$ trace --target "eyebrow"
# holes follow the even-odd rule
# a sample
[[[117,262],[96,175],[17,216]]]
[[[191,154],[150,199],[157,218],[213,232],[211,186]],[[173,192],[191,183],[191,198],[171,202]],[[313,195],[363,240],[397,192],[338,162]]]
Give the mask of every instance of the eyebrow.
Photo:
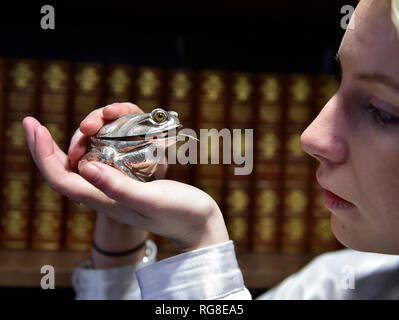
[[[398,92],[399,92],[399,82],[397,82],[391,77],[387,75],[379,73],[357,73],[359,74],[355,74],[355,79],[356,79],[369,82],[377,82],[387,86]],[[341,72],[342,72],[342,66],[339,53],[337,53],[335,57],[335,59]]]
[[[399,83],[394,80],[393,78],[388,76],[384,74],[374,73],[360,73],[355,75],[356,80],[357,79],[362,80],[370,82],[377,82],[385,85],[392,88],[394,90],[398,92],[399,92]]]

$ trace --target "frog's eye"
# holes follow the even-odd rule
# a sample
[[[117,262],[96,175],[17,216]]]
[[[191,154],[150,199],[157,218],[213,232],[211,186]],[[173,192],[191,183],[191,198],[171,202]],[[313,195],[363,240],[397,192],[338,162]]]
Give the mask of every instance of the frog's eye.
[[[157,111],[153,116],[153,118],[156,122],[160,123],[164,121],[166,119],[166,115],[165,113],[161,111]]]

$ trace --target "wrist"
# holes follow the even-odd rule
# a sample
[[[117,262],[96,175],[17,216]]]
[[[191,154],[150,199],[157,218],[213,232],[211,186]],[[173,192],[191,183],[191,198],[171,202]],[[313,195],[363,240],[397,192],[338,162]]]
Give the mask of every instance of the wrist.
[[[96,218],[96,222],[93,240],[99,248],[109,253],[116,253],[126,251],[136,247],[142,243],[148,236],[148,232],[119,222],[113,219],[108,217],[105,213],[97,212]],[[91,257],[93,268],[103,268],[101,269],[118,267],[131,264],[135,264],[141,261],[145,254],[145,246],[144,246],[138,250],[122,256],[111,256],[103,254],[93,248],[91,252]]]
[[[180,244],[175,244],[175,245],[181,253],[186,252],[214,245],[220,244],[226,242],[230,240],[226,226],[221,212],[218,206],[215,204],[216,207],[213,212],[204,223],[201,227],[196,227],[194,231],[189,234]],[[172,244],[175,241],[171,240]]]
[[[97,211],[96,220],[93,241],[100,247],[104,250],[110,252],[114,251],[116,252],[128,250],[141,243],[148,237],[148,232],[144,230],[119,222],[111,218],[106,214]]]

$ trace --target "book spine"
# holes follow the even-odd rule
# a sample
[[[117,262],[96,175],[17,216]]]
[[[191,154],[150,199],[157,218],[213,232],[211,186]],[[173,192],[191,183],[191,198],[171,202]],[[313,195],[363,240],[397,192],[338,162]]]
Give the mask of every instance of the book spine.
[[[104,69],[103,65],[95,63],[78,63],[74,65],[72,97],[72,108],[69,126],[71,137],[74,132],[79,126],[81,121],[93,110],[103,106]],[[65,248],[68,250],[85,251],[91,250],[94,229],[95,217],[95,211],[87,206],[68,200],[67,205],[67,210],[66,219],[64,224],[65,232]]]
[[[229,127],[232,139],[232,164],[227,166],[226,188],[225,215],[227,227],[230,237],[234,241],[237,252],[245,252],[249,251],[251,246],[252,222],[252,210],[251,200],[253,192],[252,187],[252,170],[247,174],[239,175],[236,171],[241,170],[251,163],[238,164],[233,160],[242,158],[249,162],[253,161],[253,142],[251,138],[251,133],[247,132],[248,136],[246,136],[245,129],[253,129],[255,93],[254,87],[254,77],[248,73],[235,72],[231,74],[230,88],[229,115]],[[238,131],[241,135],[235,135]],[[251,160],[246,158],[251,156]]]
[[[5,91],[6,77],[6,61],[2,58],[0,58],[0,191],[3,192],[3,182],[5,178],[3,163],[4,140],[3,139],[3,130],[5,110],[6,90]],[[1,244],[2,223],[3,201],[0,201],[0,246]]]
[[[311,160],[310,156],[305,153],[300,144],[300,136],[313,119],[313,110],[312,106],[313,90],[313,84],[312,79],[309,75],[294,74],[289,76],[287,87],[288,91],[286,105],[285,140],[284,150],[285,154],[284,173],[284,187],[283,210],[282,233],[282,253],[302,253],[307,251],[307,241],[309,229],[309,212],[311,208],[311,183],[312,179]]]
[[[183,126],[182,129],[193,129],[194,131],[195,120],[193,104],[194,100],[194,73],[190,70],[185,70],[174,69],[166,71],[165,84],[165,106],[168,110],[177,112],[180,122]],[[193,182],[193,167],[190,163],[182,164],[176,161],[176,164],[169,164],[168,167],[167,179],[171,179],[185,183],[192,184]],[[186,142],[186,140],[177,142],[176,149],[176,156],[178,153],[180,146]]]
[[[150,112],[154,109],[158,107],[162,107],[162,97],[163,73],[162,69],[154,67],[140,67],[135,70],[134,93],[134,99],[133,103],[140,107],[144,112]]]
[[[6,77],[7,81],[6,88],[6,97],[2,137],[4,144],[2,150],[3,175],[2,192],[2,209],[0,239],[2,247],[13,249],[26,249],[29,245],[29,227],[30,215],[32,207],[32,200],[33,162],[27,146],[22,121],[25,116],[35,116],[36,110],[38,91],[39,66],[38,61],[17,59],[8,61],[8,71]]]
[[[106,65],[105,88],[105,106],[116,102],[131,102],[133,94],[133,68],[128,65]]]
[[[254,183],[255,187],[254,196],[253,241],[253,251],[261,253],[278,253],[280,246],[282,200],[283,194],[283,165],[284,161],[283,134],[283,127],[285,115],[284,102],[284,98],[286,95],[286,80],[284,76],[273,74],[260,74],[257,78],[257,91],[255,133],[254,137],[255,145],[255,154]]]
[[[164,83],[163,106],[169,111],[177,111],[180,122],[183,126],[183,129],[194,129],[194,124],[195,118],[193,115],[194,109],[194,89],[195,85],[194,72],[190,70],[180,69],[169,69],[164,74]],[[173,180],[193,185],[194,165],[188,163],[182,164],[176,159],[181,146],[187,142],[187,138],[177,142],[176,146],[170,147],[168,151],[169,159],[175,158],[176,162],[169,161],[166,179]],[[174,251],[175,249],[169,240],[160,236],[157,239],[157,243],[160,249],[164,251]],[[172,147],[175,152],[171,152]]]
[[[224,183],[225,177],[223,161],[223,147],[222,140],[219,136],[219,130],[226,128],[226,111],[227,83],[226,74],[221,71],[201,70],[198,76],[198,84],[199,82],[197,108],[195,116],[198,120],[196,127],[199,134],[200,143],[197,153],[199,157],[195,170],[195,186],[207,193],[214,199],[224,213]],[[209,129],[215,129],[218,131],[213,131]],[[212,164],[212,158],[215,160]],[[203,136],[200,131],[204,132]]]
[[[310,225],[309,248],[310,251],[315,254],[319,254],[325,252],[342,248],[342,246],[336,239],[332,232],[331,227],[330,218],[331,214],[324,205],[322,198],[323,190],[316,181],[316,169],[318,165],[317,161],[313,159],[313,183],[312,194],[313,192],[312,201],[313,199],[311,214]],[[338,83],[332,76],[326,75],[317,75],[315,79],[316,96],[314,100],[315,105],[314,110],[315,112],[314,117],[317,115],[328,101],[335,93],[338,89]]]
[[[163,82],[164,73],[161,68],[153,67],[147,67],[143,66],[141,67],[135,68],[134,72],[133,93],[133,103],[139,107],[146,113],[150,112],[156,108],[165,108],[162,106],[163,98],[163,90],[164,80]],[[158,244],[160,241],[159,239],[160,237],[154,234],[150,234],[149,238]]]
[[[70,63],[62,61],[43,61],[41,68],[41,91],[39,105],[39,112],[38,116],[41,123],[48,129],[58,146],[65,152],[68,144],[68,137],[67,116],[70,85]],[[64,203],[65,199],[62,195],[52,190],[48,185],[38,170],[36,168],[35,173],[34,204],[31,228],[32,228],[31,235],[32,246],[34,249],[53,250],[57,250],[61,248],[62,244],[62,227]]]

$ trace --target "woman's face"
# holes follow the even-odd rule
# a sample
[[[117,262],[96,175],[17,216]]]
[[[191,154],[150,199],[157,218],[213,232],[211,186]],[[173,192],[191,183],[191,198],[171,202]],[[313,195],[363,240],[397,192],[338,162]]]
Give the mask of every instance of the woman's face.
[[[325,189],[324,202],[332,213],[331,222],[333,231],[338,240],[347,246],[357,250],[399,254],[399,37],[391,20],[391,8],[389,0],[362,0],[355,11],[354,28],[347,30],[338,53],[342,74],[342,81],[338,91],[303,134],[301,140],[304,150],[320,162],[317,174],[318,183]]]

